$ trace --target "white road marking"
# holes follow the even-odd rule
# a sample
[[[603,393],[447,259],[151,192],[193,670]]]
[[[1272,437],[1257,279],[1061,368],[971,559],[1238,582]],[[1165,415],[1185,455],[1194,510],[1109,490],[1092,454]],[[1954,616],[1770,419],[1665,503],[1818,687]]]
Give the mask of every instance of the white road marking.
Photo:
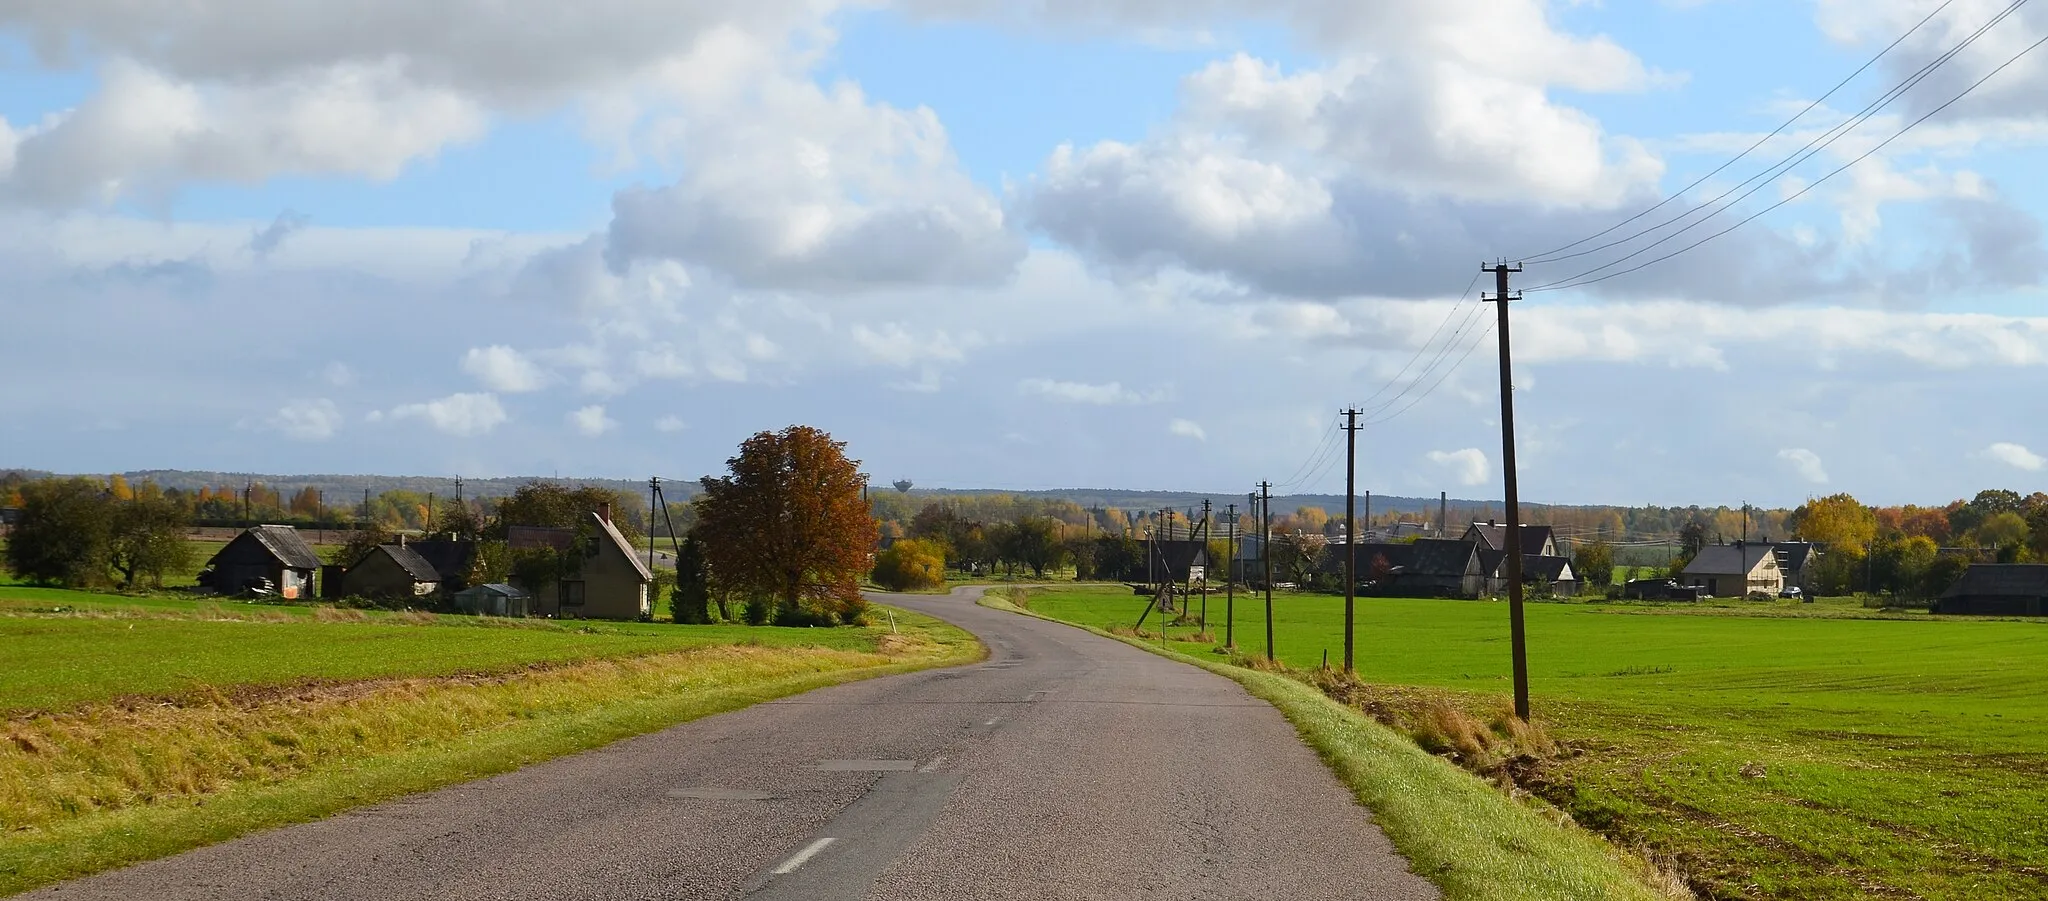
[[[994,726],[999,721],[1000,717],[992,717],[984,723],[984,727]]]
[[[945,755],[938,755],[919,769],[918,772],[923,773],[930,773],[935,771],[943,764],[946,759]]]
[[[824,837],[815,841],[788,859],[772,871],[773,875],[779,876],[786,875],[796,870],[836,840],[831,837]]]

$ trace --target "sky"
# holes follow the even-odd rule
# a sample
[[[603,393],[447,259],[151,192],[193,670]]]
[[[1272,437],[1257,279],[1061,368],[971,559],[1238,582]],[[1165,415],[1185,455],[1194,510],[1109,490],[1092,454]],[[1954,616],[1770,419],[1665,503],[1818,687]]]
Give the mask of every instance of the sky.
[[[1942,503],[1990,487],[2042,490],[2048,442],[2036,400],[2048,362],[2046,180],[2036,177],[2047,129],[2048,9],[1989,0],[695,0],[469,0],[283,4],[268,0],[16,0],[0,11],[0,465],[79,473],[169,468],[234,471],[693,478],[718,471],[747,435],[801,423],[831,431],[876,479],[944,488],[1109,488],[1335,494],[1345,485],[1339,410],[1359,406],[1359,489],[1385,495],[1498,497],[1502,472],[1494,306],[1478,299],[1482,262],[1519,260],[1511,334],[1521,497],[1551,503],[1786,505],[1842,491],[1872,503]]]

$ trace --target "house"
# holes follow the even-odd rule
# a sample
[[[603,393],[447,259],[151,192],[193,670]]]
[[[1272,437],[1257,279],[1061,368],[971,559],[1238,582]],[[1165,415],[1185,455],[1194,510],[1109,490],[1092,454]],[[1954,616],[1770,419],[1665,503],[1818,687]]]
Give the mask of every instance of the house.
[[[1776,597],[1784,587],[1784,580],[1772,545],[1739,542],[1731,545],[1707,545],[1683,569],[1680,581],[1684,584],[1705,588],[1709,597],[1740,597],[1757,592]]]
[[[1933,612],[1939,614],[2009,616],[2048,616],[2048,564],[1974,564],[1934,602]]]
[[[452,597],[457,610],[466,614],[518,617],[528,616],[531,612],[531,597],[527,592],[510,585],[499,583],[486,583],[455,592]]]
[[[477,559],[478,545],[472,540],[444,539],[424,539],[410,542],[406,545],[432,566],[438,577],[442,591],[451,595],[470,588],[469,580]]]
[[[293,526],[265,524],[247,529],[234,538],[208,561],[200,582],[221,594],[236,594],[266,578],[274,587],[279,598],[293,599],[313,596],[314,574],[321,566],[320,558]]]
[[[1141,559],[1132,565],[1131,570],[1122,575],[1122,581],[1154,585],[1169,582],[1186,583],[1205,582],[1210,561],[1206,542],[1188,539],[1147,539],[1139,542]]]
[[[339,593],[345,596],[386,599],[411,599],[434,595],[440,586],[440,574],[421,554],[404,544],[402,538],[400,544],[379,545],[341,574]],[[336,594],[335,589],[329,588],[329,597]]]
[[[1552,527],[1524,524],[1518,524],[1521,551],[1524,555],[1555,556],[1557,552]],[[1507,547],[1506,526],[1490,520],[1484,523],[1475,522],[1470,524],[1463,536],[1463,540],[1476,542],[1483,551],[1503,551]]]
[[[1814,575],[1812,567],[1820,555],[1820,545],[1810,542],[1780,542],[1771,544],[1785,585],[1800,587],[1810,595],[1816,587],[1811,580]]]
[[[1447,539],[1418,539],[1410,545],[1413,555],[1406,567],[1393,574],[1393,591],[1412,596],[1477,597],[1483,588],[1477,542]]]
[[[577,533],[564,529],[529,529],[514,527],[509,543],[519,549],[522,534],[529,539],[539,538],[532,547],[547,547],[578,556],[569,576],[547,585],[520,586],[534,598],[533,610],[540,615],[590,619],[639,620],[652,615],[650,588],[653,576],[641,557],[613,524],[609,504],[586,516],[587,537],[578,540]],[[559,540],[564,534],[571,539],[566,542]]]
[[[1571,569],[1568,557],[1555,554],[1524,554],[1521,561],[1521,576],[1524,586],[1536,586],[1549,593],[1561,596],[1573,596],[1578,588],[1576,576]],[[1508,576],[1505,565],[1508,554],[1504,551],[1482,548],[1477,551],[1481,573],[1485,581],[1484,589],[1487,594],[1497,595],[1506,591]]]
[[[1411,543],[1360,542],[1353,544],[1332,544],[1327,546],[1318,562],[1315,570],[1318,575],[1330,577],[1335,583],[1341,586],[1344,573],[1344,553],[1347,546],[1355,556],[1354,569],[1355,577],[1360,584],[1387,581],[1392,575],[1412,565],[1415,554]]]

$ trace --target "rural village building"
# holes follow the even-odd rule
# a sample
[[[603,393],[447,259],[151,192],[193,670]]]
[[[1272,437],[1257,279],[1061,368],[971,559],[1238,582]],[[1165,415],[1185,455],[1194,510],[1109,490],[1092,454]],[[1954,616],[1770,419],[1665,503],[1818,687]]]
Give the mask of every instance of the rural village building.
[[[1937,599],[1932,612],[1940,614],[2013,616],[2048,616],[2048,564],[1972,564],[1958,580]]]
[[[1210,561],[1206,542],[1192,539],[1146,539],[1139,542],[1141,557],[1122,577],[1122,581],[1153,585],[1169,583],[1205,582]]]
[[[1703,587],[1710,597],[1742,597],[1752,593],[1762,593],[1775,597],[1785,586],[1773,544],[1738,543],[1730,545],[1710,545],[1703,547],[1682,572],[1680,581],[1687,585]]]
[[[476,561],[478,545],[475,541],[441,538],[408,541],[407,546],[432,566],[437,575],[442,591],[451,594],[469,588],[469,580]]]
[[[1521,552],[1526,556],[1553,556],[1557,554],[1552,526],[1518,524]],[[1507,547],[1506,526],[1489,520],[1484,523],[1472,522],[1463,536],[1464,540],[1477,542],[1482,550],[1493,551],[1504,551]]]
[[[550,585],[519,586],[533,597],[533,612],[539,616],[636,621],[652,614],[650,590],[652,575],[645,562],[612,522],[609,504],[588,515],[589,540],[578,542],[573,530],[515,526],[508,529],[508,543],[513,550],[547,547],[562,552],[575,552],[580,544],[581,560],[573,575]]]
[[[1477,597],[1483,587],[1477,544],[1468,541],[1444,539],[1419,539],[1413,542],[1339,544],[1328,547],[1317,565],[1317,571],[1343,583],[1345,547],[1355,555],[1355,576],[1361,584],[1371,583],[1371,594],[1387,596],[1446,597]]]
[[[440,575],[430,563],[402,541],[398,544],[380,545],[342,573],[338,586],[329,586],[328,596],[346,596],[383,599],[406,599],[426,597],[435,594],[440,586]]]
[[[1820,556],[1820,544],[1809,542],[1779,542],[1771,544],[1785,585],[1800,587],[1809,594],[1813,592],[1815,587],[1811,581],[1814,575],[1813,566]]]
[[[210,586],[216,593],[233,594],[240,592],[258,580],[267,579],[274,585],[280,598],[293,599],[313,596],[314,573],[322,566],[319,557],[299,533],[290,525],[259,525],[246,530],[232,540],[208,561],[202,584]]]

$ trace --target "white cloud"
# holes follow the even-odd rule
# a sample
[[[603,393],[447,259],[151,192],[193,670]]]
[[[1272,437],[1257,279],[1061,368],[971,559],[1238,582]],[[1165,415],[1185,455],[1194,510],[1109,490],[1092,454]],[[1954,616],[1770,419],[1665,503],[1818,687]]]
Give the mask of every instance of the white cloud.
[[[355,380],[355,374],[351,368],[344,363],[335,360],[322,369],[320,374],[321,380],[331,386],[339,388],[351,385]]]
[[[295,400],[280,408],[267,423],[269,427],[292,439],[304,441],[323,441],[333,436],[345,419],[335,404],[330,400],[322,398],[309,400]]]
[[[1206,431],[1197,423],[1186,419],[1175,418],[1169,424],[1168,430],[1170,434],[1199,441],[1207,441]]]
[[[441,432],[460,437],[466,437],[487,434],[509,418],[495,395],[487,393],[457,393],[434,401],[402,405],[391,409],[385,418],[393,420],[422,420]]]
[[[1999,442],[1989,445],[1983,453],[1991,459],[2009,466],[2026,471],[2039,471],[2048,465],[2048,459],[2034,453],[2023,445],[2007,442]]]
[[[601,405],[590,405],[571,412],[567,415],[567,420],[579,433],[587,437],[597,437],[616,428],[619,422],[606,416],[605,408]]]
[[[656,430],[663,433],[675,433],[685,430],[688,425],[679,417],[671,414],[659,418],[654,425]]]
[[[1018,383],[1019,393],[1047,398],[1066,403],[1101,405],[1127,405],[1155,403],[1165,400],[1165,393],[1161,391],[1142,393],[1125,388],[1118,381],[1101,384],[1055,380],[1044,378],[1027,378]]]
[[[1818,484],[1824,484],[1830,480],[1823,466],[1820,457],[1812,451],[1804,448],[1780,449],[1777,454],[1778,458],[1790,464],[1797,475],[1804,480]]]
[[[536,391],[548,382],[548,374],[537,363],[512,347],[501,345],[469,349],[463,359],[461,368],[493,392],[518,393]]]
[[[1432,450],[1426,454],[1426,459],[1436,465],[1449,468],[1461,485],[1472,486],[1484,484],[1489,480],[1491,471],[1488,459],[1484,452],[1476,448],[1465,448],[1453,451]]]

